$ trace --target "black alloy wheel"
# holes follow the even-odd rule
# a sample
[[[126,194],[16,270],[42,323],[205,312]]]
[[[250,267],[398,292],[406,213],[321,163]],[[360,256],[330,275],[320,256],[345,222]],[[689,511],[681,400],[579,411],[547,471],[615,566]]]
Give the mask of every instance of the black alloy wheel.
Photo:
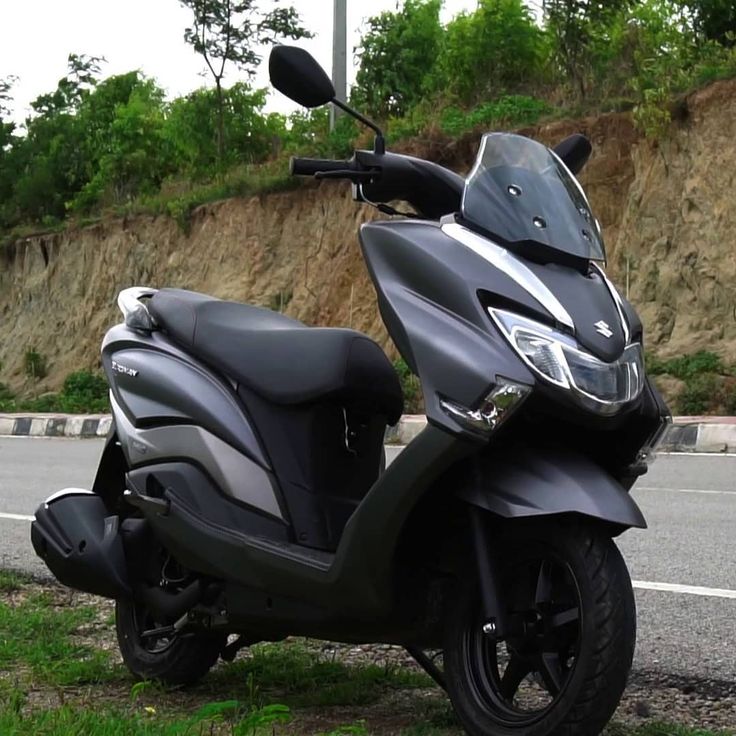
[[[612,715],[623,692],[633,656],[635,637],[635,605],[628,572],[617,548],[609,537],[583,525],[558,526],[550,523],[518,526],[497,542],[502,576],[501,594],[506,602],[509,629],[504,640],[497,639],[482,617],[476,582],[469,581],[452,605],[446,630],[444,654],[445,676],[453,705],[467,732],[476,736],[591,736],[600,732]]]
[[[216,662],[226,643],[226,635],[222,633],[183,628],[179,631],[172,631],[174,620],[160,620],[142,602],[129,599],[119,599],[115,607],[115,619],[118,644],[124,663],[132,674],[139,679],[155,679],[169,685],[180,686],[192,684],[202,678]],[[151,556],[148,584],[155,584],[174,593],[193,580],[186,571],[175,563],[165,551],[161,549]]]

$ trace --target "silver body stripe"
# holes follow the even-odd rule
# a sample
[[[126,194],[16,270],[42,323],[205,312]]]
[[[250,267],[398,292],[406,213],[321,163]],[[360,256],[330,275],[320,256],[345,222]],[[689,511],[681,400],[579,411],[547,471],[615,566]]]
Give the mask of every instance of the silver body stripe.
[[[249,458],[201,427],[194,425],[175,425],[146,429],[135,428],[111,394],[110,399],[119,439],[128,460],[132,465],[169,458],[191,458],[203,467],[225,494],[278,518],[284,519],[268,473]]]
[[[490,240],[456,223],[447,223],[442,226],[442,230],[445,234],[467,247],[511,278],[547,310],[554,318],[558,322],[574,331],[575,327],[571,316],[547,286],[522,262],[509,251]]]

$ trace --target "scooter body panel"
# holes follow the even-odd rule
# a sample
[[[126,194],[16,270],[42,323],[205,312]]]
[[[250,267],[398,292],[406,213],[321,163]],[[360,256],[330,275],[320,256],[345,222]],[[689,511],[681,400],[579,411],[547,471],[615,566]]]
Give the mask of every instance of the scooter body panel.
[[[206,366],[182,351],[160,332],[146,333],[134,330],[124,325],[118,325],[109,331],[103,344],[102,360],[111,388],[111,404],[118,441],[129,467],[134,469],[182,459],[191,465],[202,469],[220,494],[254,512],[283,521],[285,513],[271,468],[232,386]]]

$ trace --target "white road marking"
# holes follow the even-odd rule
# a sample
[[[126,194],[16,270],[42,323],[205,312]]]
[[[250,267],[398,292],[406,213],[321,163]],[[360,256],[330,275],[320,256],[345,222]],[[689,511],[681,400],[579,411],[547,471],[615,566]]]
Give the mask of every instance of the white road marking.
[[[736,457],[736,453],[728,452],[678,451],[657,451],[657,456],[672,456],[701,457],[706,457],[710,458],[721,457],[732,458]]]
[[[712,597],[730,599],[736,599],[736,590],[721,589],[665,583],[641,581],[632,581],[633,587],[637,589],[675,593],[707,597]]]
[[[736,600],[736,590],[721,589],[666,583],[643,581],[632,581],[632,585],[636,589],[682,594],[693,595],[705,597],[712,597]],[[0,519],[29,522],[33,521],[36,517],[32,516],[0,512]],[[666,489],[655,489],[658,490],[668,490]]]
[[[671,493],[685,493],[709,495],[731,495],[736,496],[736,491],[709,490],[705,489],[676,489],[664,487],[657,487],[635,486],[633,490],[638,490],[646,492],[661,491]]]
[[[9,513],[4,513],[0,512],[0,519],[6,519],[20,521],[35,521],[35,516],[22,515]]]

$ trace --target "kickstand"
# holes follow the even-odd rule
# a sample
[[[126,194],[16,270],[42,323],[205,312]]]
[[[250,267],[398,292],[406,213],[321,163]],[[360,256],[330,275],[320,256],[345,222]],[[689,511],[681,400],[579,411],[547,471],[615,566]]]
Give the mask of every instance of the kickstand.
[[[443,690],[447,691],[446,683],[443,672],[437,666],[432,659],[425,654],[422,650],[414,647],[407,646],[405,649],[422,668]]]

